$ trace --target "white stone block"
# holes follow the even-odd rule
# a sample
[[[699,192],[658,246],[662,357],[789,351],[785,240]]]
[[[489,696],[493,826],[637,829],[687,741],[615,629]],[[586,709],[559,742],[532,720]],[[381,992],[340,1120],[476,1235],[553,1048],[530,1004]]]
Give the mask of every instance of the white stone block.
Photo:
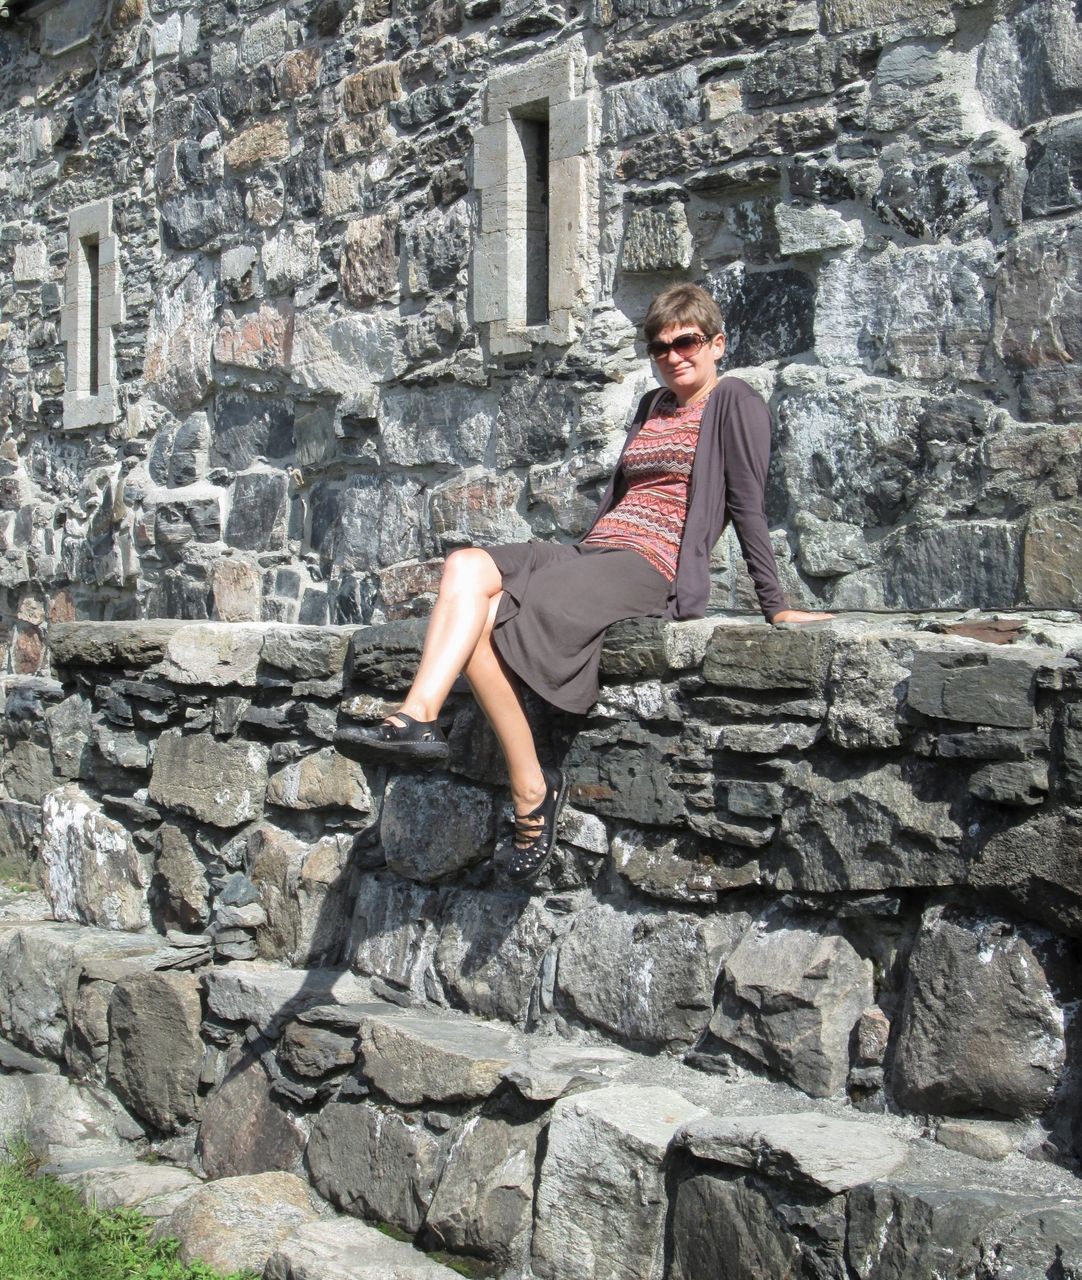
[[[786,255],[816,253],[831,249],[859,247],[864,241],[863,227],[858,221],[846,219],[835,210],[818,207],[807,207],[779,204],[775,208],[775,220],[779,235],[780,251]]]
[[[161,24],[154,28],[152,37],[154,54],[156,58],[175,56],[180,52],[183,32],[183,28],[181,14],[173,13]]]
[[[598,103],[596,95],[585,95],[566,102],[551,105],[549,116],[549,162],[591,151],[596,147],[597,137]]]
[[[589,268],[585,232],[588,222],[588,200],[587,161],[581,156],[572,156],[553,163],[550,168],[549,236],[549,310],[573,308],[585,295],[585,284]]]
[[[13,278],[16,283],[41,283],[48,277],[48,262],[46,246],[44,242],[39,241],[16,246]]]
[[[509,117],[497,123],[481,127],[475,135],[474,168],[474,187],[483,191],[492,186],[504,184],[507,178],[508,158],[513,143],[517,142],[514,125]]]

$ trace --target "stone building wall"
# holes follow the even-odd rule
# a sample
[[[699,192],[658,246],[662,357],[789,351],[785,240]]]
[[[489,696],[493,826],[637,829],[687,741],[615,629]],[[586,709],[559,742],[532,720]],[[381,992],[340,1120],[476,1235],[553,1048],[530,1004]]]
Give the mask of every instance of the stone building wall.
[[[360,0],[63,1],[12,5],[0,23],[0,367],[2,598],[11,670],[39,669],[48,619],[153,617],[351,624],[425,611],[440,557],[457,544],[579,533],[637,396],[651,381],[634,336],[650,294],[678,278],[704,282],[728,313],[730,360],[770,397],[777,425],[769,507],[784,578],[796,601],[842,608],[1077,607],[1080,574],[1077,110],[1082,102],[1082,44],[1070,0],[944,4],[929,0],[688,3],[683,0]],[[526,317],[527,274],[537,295],[537,196],[526,243],[526,188],[542,170],[509,152],[528,135],[548,138],[548,315]],[[748,580],[730,537],[717,550],[715,605],[749,607]],[[101,298],[90,305],[91,250]]]

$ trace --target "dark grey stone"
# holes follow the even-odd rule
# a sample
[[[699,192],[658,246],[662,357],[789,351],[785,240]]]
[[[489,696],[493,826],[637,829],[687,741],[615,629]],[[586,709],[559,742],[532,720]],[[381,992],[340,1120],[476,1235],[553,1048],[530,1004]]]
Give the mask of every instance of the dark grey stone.
[[[923,163],[918,159],[895,160],[887,166],[881,183],[870,203],[880,217],[918,239],[937,239],[948,233],[980,204],[983,192],[975,183],[969,167],[964,162],[938,160]]]
[[[931,609],[979,607],[987,609],[1016,607],[1022,597],[1021,570],[1021,539],[1017,528],[1009,522],[955,522],[924,526],[909,526],[890,536],[883,545],[885,602],[891,609]]]
[[[826,631],[805,629],[775,630],[760,627],[727,627],[717,627],[709,641],[703,663],[703,674],[710,683],[724,687],[748,690],[805,689],[814,688],[822,681],[830,656],[833,639]]]
[[[969,790],[974,796],[1004,805],[1019,807],[1032,807],[1042,804],[1047,796],[1049,785],[1047,763],[1034,761],[1020,762],[1001,762],[985,765],[975,770],[970,779]]]
[[[351,639],[347,668],[353,680],[361,684],[391,691],[406,690],[412,682],[420,656],[427,625],[425,621],[412,619],[358,630]]]
[[[673,788],[673,773],[683,749],[679,733],[665,735],[644,729],[636,724],[622,724],[612,731],[589,730],[577,736],[564,762],[564,767],[570,775],[574,802],[583,809],[645,825],[660,825],[681,822],[685,814],[685,799]]]
[[[324,1108],[314,1123],[306,1151],[306,1163],[317,1191],[349,1214],[392,1224],[414,1235],[420,1227],[435,1189],[441,1158],[454,1134],[435,1135],[415,1116],[405,1117],[393,1110],[363,1103],[333,1103]]]
[[[925,917],[920,935],[911,956],[892,1080],[893,1095],[908,1109],[939,1114],[993,1113],[1015,1119],[1040,1114],[1051,1103],[1066,1060],[1062,1010],[1052,980],[1056,966],[1054,942],[1041,931],[993,918],[976,918],[952,910],[932,909]]]
[[[797,1274],[802,1250],[792,1229],[776,1212],[770,1200],[751,1178],[724,1179],[712,1174],[697,1174],[678,1183],[672,1229],[673,1251],[672,1280],[753,1280]]]
[[[1053,1276],[1068,1277],[1082,1266],[1082,1218],[1076,1203],[957,1185],[944,1186],[928,1182],[880,1182],[857,1188],[848,1197],[846,1258],[851,1274],[859,1280],[924,1280],[934,1274],[979,1275],[989,1257],[1019,1280],[1046,1280]]]
[[[294,449],[294,408],[291,401],[278,397],[261,397],[245,392],[219,391],[215,399],[214,426],[211,440],[212,462],[239,471],[258,461],[290,457]]]
[[[834,40],[819,39],[794,47],[777,50],[753,61],[743,76],[743,87],[751,106],[770,106],[828,95],[848,82],[866,79],[874,70],[881,43],[873,32]]]
[[[815,284],[811,276],[792,268],[762,272],[747,272],[740,264],[711,273],[702,284],[717,301],[725,318],[728,343],[723,368],[739,368],[762,364],[770,360],[792,357],[812,348],[816,295]]]
[[[1030,729],[1035,723],[1035,691],[1042,660],[994,654],[982,648],[938,650],[925,650],[914,655],[907,695],[908,706],[925,715],[955,721],[1013,729]]]
[[[1075,937],[1082,937],[1082,890],[1078,877],[1079,860],[1082,856],[1082,813],[1068,809],[1055,812],[1040,812],[1023,821],[1013,821],[1006,825],[988,823],[985,829],[979,823],[974,834],[978,857],[970,863],[967,878],[974,886],[998,894],[1006,893],[1024,914],[1059,932]]]
[[[234,1056],[223,1083],[209,1095],[205,1102],[196,1149],[208,1177],[214,1179],[297,1168],[306,1143],[306,1134],[297,1122],[273,1100],[270,1081],[259,1059],[246,1050]]]
[[[1023,212],[1028,217],[1040,217],[1063,213],[1082,206],[1082,121],[1069,120],[1035,136],[1030,144],[1027,162],[1029,174],[1023,199]]]
[[[243,216],[241,200],[237,190],[232,184],[213,184],[166,199],[162,205],[162,222],[165,241],[169,248],[184,250],[217,248],[224,235],[231,233],[241,223]]]
[[[288,479],[282,472],[251,472],[238,475],[233,485],[231,510],[225,526],[225,542],[236,548],[264,552],[284,547],[287,533],[288,499]]]

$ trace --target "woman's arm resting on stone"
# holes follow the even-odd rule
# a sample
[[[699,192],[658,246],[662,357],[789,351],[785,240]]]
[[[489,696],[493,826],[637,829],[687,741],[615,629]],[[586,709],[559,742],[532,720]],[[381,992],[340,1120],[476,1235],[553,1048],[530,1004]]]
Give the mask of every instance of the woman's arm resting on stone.
[[[771,428],[769,411],[759,395],[747,394],[731,407],[724,430],[724,464],[726,484],[726,512],[732,522],[762,610],[768,621],[775,622],[779,613],[790,611],[780,584],[765,513],[765,486],[769,462]]]

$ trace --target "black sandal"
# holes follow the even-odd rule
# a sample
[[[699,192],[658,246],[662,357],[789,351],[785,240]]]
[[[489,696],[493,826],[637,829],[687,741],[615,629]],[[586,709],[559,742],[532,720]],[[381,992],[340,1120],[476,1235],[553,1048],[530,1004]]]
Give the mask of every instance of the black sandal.
[[[528,814],[515,816],[513,843],[503,864],[504,876],[515,883],[526,883],[538,876],[548,864],[554,850],[558,820],[567,797],[569,786],[567,776],[560,770],[550,770],[542,768],[546,789],[545,797],[537,807]]]
[[[346,724],[339,727],[334,734],[334,744],[343,753],[357,759],[379,762],[393,762],[435,764],[448,758],[450,747],[437,721],[421,722],[399,710],[378,726],[371,727]],[[402,721],[401,725],[392,723],[393,718]]]

